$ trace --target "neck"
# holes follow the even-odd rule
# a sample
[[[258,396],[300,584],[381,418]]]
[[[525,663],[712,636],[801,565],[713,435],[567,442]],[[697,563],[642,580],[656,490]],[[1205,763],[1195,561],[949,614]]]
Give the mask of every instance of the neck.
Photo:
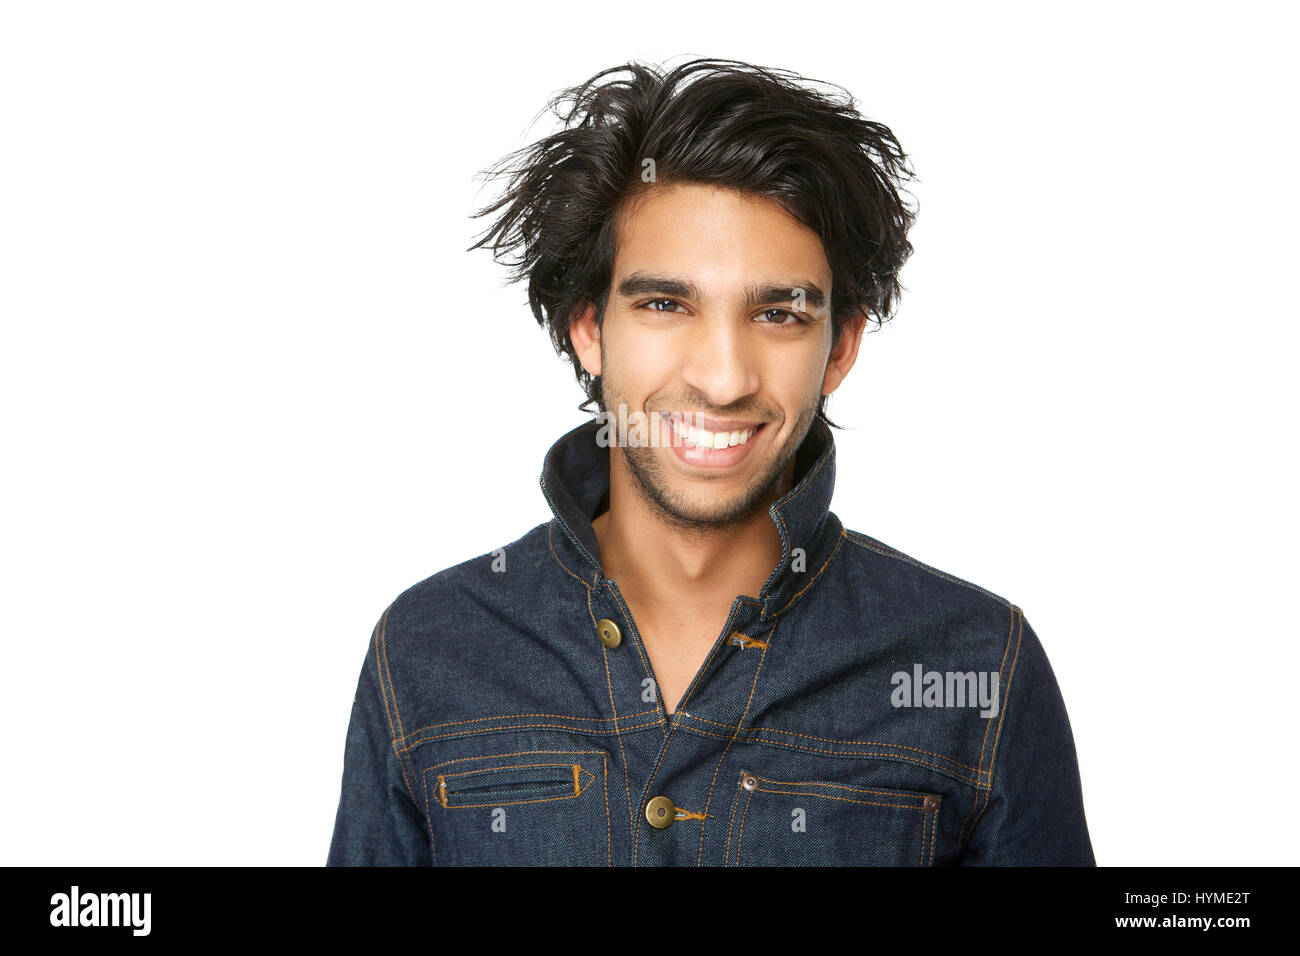
[[[621,591],[649,600],[673,602],[678,605],[729,603],[739,594],[756,597],[782,556],[781,539],[767,511],[793,484],[794,464],[790,464],[780,480],[748,517],[722,528],[686,525],[663,514],[657,506],[638,491],[616,447],[611,447],[609,508],[591,522],[600,548],[600,559],[605,575],[615,580]]]

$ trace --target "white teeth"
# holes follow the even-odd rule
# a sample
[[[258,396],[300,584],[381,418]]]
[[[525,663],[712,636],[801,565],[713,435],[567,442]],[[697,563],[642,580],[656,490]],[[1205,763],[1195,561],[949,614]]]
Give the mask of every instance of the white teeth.
[[[674,418],[671,422],[674,432],[690,444],[703,448],[722,449],[727,447],[746,443],[758,429],[750,429],[713,433],[701,428],[697,428],[693,426],[685,426]]]

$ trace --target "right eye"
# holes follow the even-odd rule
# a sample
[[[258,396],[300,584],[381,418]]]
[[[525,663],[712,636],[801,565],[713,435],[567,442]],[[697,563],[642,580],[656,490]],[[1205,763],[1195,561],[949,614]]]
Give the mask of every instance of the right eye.
[[[644,303],[641,308],[650,307],[652,311],[658,311],[663,312],[675,310],[671,309],[667,309],[655,308],[655,306],[662,304],[666,304],[670,306],[676,306],[682,311],[687,311],[674,300],[669,298],[659,298]]]

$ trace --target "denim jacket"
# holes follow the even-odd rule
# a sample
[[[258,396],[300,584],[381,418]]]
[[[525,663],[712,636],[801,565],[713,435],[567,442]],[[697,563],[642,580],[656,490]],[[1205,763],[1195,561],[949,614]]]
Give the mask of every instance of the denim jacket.
[[[569,431],[546,454],[540,485],[554,516],[508,545],[433,575],[401,593],[377,620],[360,676],[346,739],[342,787],[327,865],[883,865],[1093,865],[1073,738],[1061,694],[1041,644],[1018,605],[925,564],[864,534],[846,530],[831,510],[836,450],[830,429],[816,421],[795,457],[796,485],[769,509],[784,552],[758,596],[736,595],[725,625],[673,715],[659,702],[644,642],[615,581],[604,576],[591,520],[608,504],[609,449],[597,444],[595,419]]]

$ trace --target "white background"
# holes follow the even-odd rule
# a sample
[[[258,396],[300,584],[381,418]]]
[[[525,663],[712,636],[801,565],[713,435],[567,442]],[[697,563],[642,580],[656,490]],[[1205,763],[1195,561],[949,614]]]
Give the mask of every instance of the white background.
[[[841,84],[897,135],[913,161],[920,212],[898,317],[864,340],[857,366],[827,410],[841,425],[835,510],[845,524],[1021,604],[1047,650],[1072,717],[1094,851],[1101,865],[1292,863],[1298,846],[1285,801],[1295,790],[1296,560],[1296,168],[1294,24],[1284,4],[792,4],[16,3],[0,6],[0,391],[4,412],[0,863],[64,865],[323,864],[336,808],[349,710],[372,625],[397,593],[438,570],[513,540],[551,515],[537,485],[544,450],[581,418],[579,388],[489,253],[464,251],[487,222],[469,217],[494,194],[474,174],[553,127],[536,117],[551,93],[632,58],[733,57]]]

